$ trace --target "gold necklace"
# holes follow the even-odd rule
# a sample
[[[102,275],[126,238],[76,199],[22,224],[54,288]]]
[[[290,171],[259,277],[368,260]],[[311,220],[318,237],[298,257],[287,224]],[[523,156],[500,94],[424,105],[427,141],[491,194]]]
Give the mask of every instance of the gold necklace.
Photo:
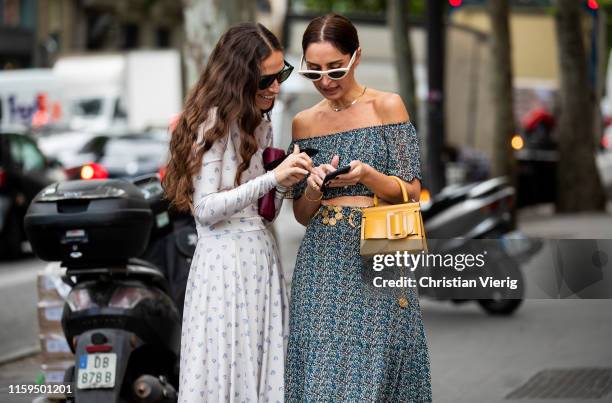
[[[334,107],[329,100],[328,103],[333,111],[335,112],[339,112],[343,110],[347,109],[353,105],[364,95],[366,90],[368,89],[365,86],[361,94],[357,97],[349,104],[345,106],[338,107]]]

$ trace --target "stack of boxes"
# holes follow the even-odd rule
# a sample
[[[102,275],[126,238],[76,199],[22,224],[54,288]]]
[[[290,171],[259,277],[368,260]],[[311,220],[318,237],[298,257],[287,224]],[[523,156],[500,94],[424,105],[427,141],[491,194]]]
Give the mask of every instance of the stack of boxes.
[[[64,379],[64,374],[67,368],[74,364],[74,356],[64,336],[61,324],[61,319],[65,301],[57,290],[56,285],[59,278],[51,271],[47,270],[38,274],[37,281],[38,295],[37,312],[38,310],[39,337],[41,345],[42,355],[42,371],[45,384],[62,383]]]

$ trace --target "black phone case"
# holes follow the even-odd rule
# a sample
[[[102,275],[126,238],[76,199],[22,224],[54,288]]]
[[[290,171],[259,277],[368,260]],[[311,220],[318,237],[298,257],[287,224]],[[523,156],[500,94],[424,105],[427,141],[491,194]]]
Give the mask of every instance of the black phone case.
[[[349,172],[351,168],[350,165],[348,166],[342,167],[337,169],[337,170],[326,175],[323,181],[322,190],[326,189],[328,186],[330,181],[337,177],[338,176]]]

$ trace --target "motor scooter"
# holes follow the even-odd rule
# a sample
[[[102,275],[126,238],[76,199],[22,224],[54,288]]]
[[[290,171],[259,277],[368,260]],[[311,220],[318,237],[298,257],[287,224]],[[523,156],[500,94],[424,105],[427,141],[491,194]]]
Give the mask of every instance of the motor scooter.
[[[178,308],[172,298],[167,280],[159,268],[147,261],[136,258],[144,253],[152,238],[167,235],[169,222],[166,210],[158,205],[164,193],[158,180],[129,181],[123,180],[91,180],[87,181],[70,181],[51,185],[39,193],[30,205],[24,221],[27,234],[35,254],[44,261],[61,261],[64,281],[71,286],[62,315],[62,327],[68,343],[75,355],[75,365],[66,371],[65,382],[74,382],[74,394],[67,399],[80,403],[101,402],[176,402],[177,396],[181,322]]]
[[[486,274],[502,279],[509,277],[518,280],[519,288],[515,290],[501,288],[496,291],[486,290],[476,297],[476,293],[470,294],[470,298],[466,298],[466,292],[451,288],[435,288],[419,287],[419,294],[441,300],[449,300],[459,303],[475,300],[487,313],[495,315],[510,315],[521,305],[524,293],[523,278],[519,263],[534,252],[529,242],[513,227],[512,210],[515,196],[515,192],[505,177],[499,177],[472,184],[448,186],[430,200],[422,201],[421,208],[430,252],[455,254],[482,252],[485,248],[487,255],[485,268]],[[458,273],[448,273],[443,270],[432,270],[431,275],[438,279]],[[484,273],[465,271],[461,273],[462,278],[467,279]]]

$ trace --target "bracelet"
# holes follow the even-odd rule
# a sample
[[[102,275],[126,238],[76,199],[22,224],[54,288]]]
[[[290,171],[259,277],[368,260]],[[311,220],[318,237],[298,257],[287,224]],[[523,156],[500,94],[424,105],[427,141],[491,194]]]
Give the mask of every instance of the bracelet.
[[[275,198],[279,199],[283,199],[285,198],[288,191],[286,191],[282,192],[277,189],[275,192]]]
[[[307,196],[307,194],[308,186],[304,192],[304,197],[309,201],[313,202],[317,202],[321,200],[323,196],[323,192],[321,192],[320,196],[316,199],[312,199]]]

